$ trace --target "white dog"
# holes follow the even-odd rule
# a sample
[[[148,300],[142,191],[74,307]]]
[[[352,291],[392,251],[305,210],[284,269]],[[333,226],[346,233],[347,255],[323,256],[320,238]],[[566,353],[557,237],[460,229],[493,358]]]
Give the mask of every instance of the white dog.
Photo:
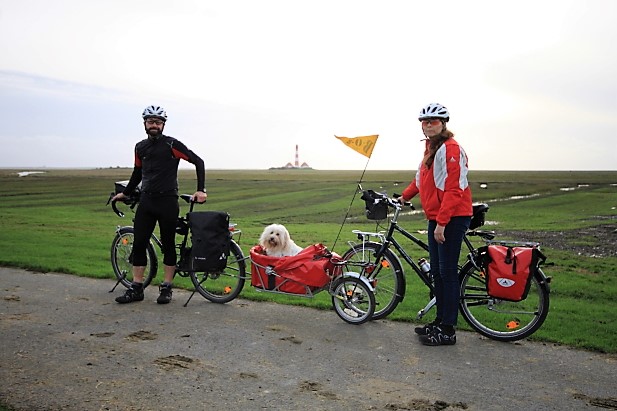
[[[259,240],[259,244],[266,255],[278,257],[298,255],[297,254],[303,249],[292,240],[286,227],[280,224],[271,224],[265,228]]]

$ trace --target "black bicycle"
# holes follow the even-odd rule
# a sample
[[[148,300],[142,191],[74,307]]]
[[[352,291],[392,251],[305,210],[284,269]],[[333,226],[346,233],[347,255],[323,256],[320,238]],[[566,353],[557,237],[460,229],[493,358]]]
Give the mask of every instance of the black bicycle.
[[[488,204],[474,204],[470,228],[464,237],[464,243],[468,249],[467,260],[459,268],[460,290],[460,312],[467,323],[475,330],[481,334],[492,339],[502,341],[515,341],[529,336],[541,327],[549,311],[550,277],[546,276],[540,267],[546,259],[542,254],[534,271],[528,294],[524,300],[515,302],[494,298],[487,293],[486,279],[479,248],[474,247],[469,237],[477,236],[487,244],[504,244],[540,248],[538,243],[494,241],[495,235],[493,231],[477,230],[484,224],[485,215],[489,208]],[[383,318],[390,314],[405,297],[406,281],[401,261],[391,248],[394,248],[429,289],[429,301],[423,309],[418,312],[417,319],[421,319],[435,304],[434,287],[426,258],[421,258],[416,262],[394,237],[395,233],[402,235],[418,246],[420,250],[428,253],[428,245],[398,224],[398,219],[403,207],[398,201],[383,194],[367,190],[363,194],[369,219],[381,220],[387,218],[388,209],[394,210],[386,230],[377,232],[353,230],[360,242],[350,242],[351,248],[341,256],[350,267],[360,267],[362,276],[366,277],[373,286],[377,306],[373,315],[373,320]]]
[[[189,262],[191,246],[190,241],[188,217],[184,216],[179,216],[176,228],[178,242],[176,244],[178,259],[176,266],[175,274],[184,277],[190,277],[195,289],[185,304],[187,305],[195,292],[214,303],[226,303],[236,298],[243,289],[246,278],[246,258],[237,242],[230,238],[230,252],[225,269],[209,272],[203,272],[191,271]],[[134,228],[130,226],[117,226],[111,246],[111,262],[117,282],[110,292],[113,292],[119,283],[128,288],[132,282],[132,253],[134,234]],[[158,268],[157,248],[161,251],[162,243],[153,233],[151,239],[146,249],[147,263],[144,279],[144,288],[148,286],[156,276]],[[139,201],[139,195],[133,195],[123,202],[133,210]],[[192,212],[195,204],[192,200],[192,195],[183,194],[179,197],[189,204],[189,213]],[[108,203],[119,217],[124,217],[124,213],[117,208],[116,202],[110,200],[115,193],[111,193]],[[230,237],[240,236],[241,232],[235,224],[229,223]]]

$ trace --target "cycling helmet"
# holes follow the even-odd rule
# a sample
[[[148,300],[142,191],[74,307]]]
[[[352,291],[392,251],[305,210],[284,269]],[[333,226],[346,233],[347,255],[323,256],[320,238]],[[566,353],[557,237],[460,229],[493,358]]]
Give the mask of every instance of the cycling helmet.
[[[152,105],[150,105],[144,109],[143,114],[142,112],[142,117],[144,120],[151,117],[158,118],[164,121],[168,120],[167,119],[167,115],[165,110],[163,107]]]
[[[450,121],[449,120],[449,114],[448,109],[444,106],[438,103],[431,103],[421,109],[418,120],[422,121],[421,120],[429,118],[437,118],[441,119],[446,122]]]

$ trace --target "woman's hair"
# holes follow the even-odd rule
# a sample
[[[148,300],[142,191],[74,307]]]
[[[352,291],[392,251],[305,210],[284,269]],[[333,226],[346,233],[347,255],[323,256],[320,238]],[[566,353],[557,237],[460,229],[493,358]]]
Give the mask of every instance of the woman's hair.
[[[429,145],[426,151],[423,159],[423,163],[429,168],[430,168],[434,160],[436,153],[445,141],[453,137],[454,137],[454,133],[447,129],[445,122],[443,124],[443,128],[440,134],[429,140]]]

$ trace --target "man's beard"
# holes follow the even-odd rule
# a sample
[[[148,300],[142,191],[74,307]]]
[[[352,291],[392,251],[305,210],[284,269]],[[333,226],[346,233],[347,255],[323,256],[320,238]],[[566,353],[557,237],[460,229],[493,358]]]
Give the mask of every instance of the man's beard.
[[[160,137],[162,134],[162,129],[154,128],[149,128],[151,129],[146,128],[146,131],[149,138],[156,139],[160,138]]]

